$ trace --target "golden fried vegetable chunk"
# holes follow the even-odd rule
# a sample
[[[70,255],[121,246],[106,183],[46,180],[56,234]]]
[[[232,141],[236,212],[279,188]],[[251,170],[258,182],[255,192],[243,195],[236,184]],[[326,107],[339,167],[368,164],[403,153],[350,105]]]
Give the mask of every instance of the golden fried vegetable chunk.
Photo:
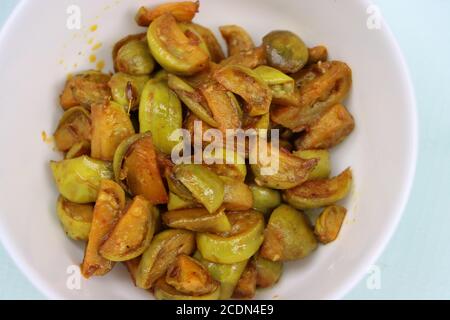
[[[84,259],[80,269],[84,277],[88,278],[92,276],[100,276],[106,274],[112,269],[114,262],[106,259],[99,254],[99,249],[105,238],[111,231],[115,223],[125,206],[125,194],[123,190],[118,184],[111,180],[102,180],[96,203],[94,208],[92,224],[87,245],[85,251]]]
[[[294,155],[306,160],[309,159],[318,159],[318,162],[316,166],[313,171],[311,171],[308,177],[308,180],[323,179],[328,178],[331,172],[330,154],[328,150],[315,149],[317,150],[302,150],[293,152]]]
[[[344,198],[347,196],[351,189],[352,183],[352,173],[349,167],[336,177],[329,179],[321,179],[308,181],[297,187],[284,191],[283,195],[283,199],[297,209],[312,209],[331,205]]]
[[[112,55],[114,66],[114,68],[115,72],[119,72],[119,68],[117,62],[117,58],[119,50],[125,45],[130,42],[135,40],[144,41],[146,40],[146,33],[141,33],[139,34],[135,34],[129,35],[123,38],[116,43],[113,48]]]
[[[302,70],[296,75],[292,75],[298,87],[298,102],[294,105],[275,106],[271,111],[271,117],[272,121],[296,132],[306,129],[331,107],[343,101],[347,96],[352,84],[352,74],[351,70],[345,63],[337,61],[319,62]]]
[[[328,110],[314,123],[307,129],[295,143],[298,149],[329,149],[341,143],[353,130],[356,125],[352,116],[343,105],[337,104]]]
[[[61,196],[57,200],[57,214],[65,232],[71,239],[79,241],[87,241],[89,237],[89,233],[91,228],[93,213],[93,204],[79,204],[71,202]]]
[[[289,31],[272,31],[263,38],[263,43],[265,47],[267,59],[269,65],[278,69],[283,72],[290,73],[294,73],[298,71],[307,63],[309,54],[308,49],[302,39],[297,35]]]
[[[99,253],[105,258],[112,261],[124,261],[133,259],[141,255],[149,245],[154,233],[155,227],[155,215],[152,206],[148,200],[141,196],[136,196],[124,211],[105,241],[99,248]]]
[[[143,195],[152,204],[160,204],[167,203],[168,199],[167,193],[162,179],[158,165],[157,157],[150,133],[139,134],[134,135],[122,142],[117,149],[114,159],[113,166],[116,180],[132,195]]]
[[[272,99],[272,91],[268,86],[259,76],[259,75],[249,68],[239,65],[227,65],[227,66],[220,68],[214,75],[215,80],[224,86],[228,90],[242,97],[246,104],[245,106],[247,111],[250,116],[260,116],[268,113]]]
[[[218,175],[201,165],[195,164],[182,164],[175,166],[174,171],[175,177],[191,192],[195,199],[199,202],[211,213],[215,212],[222,205],[224,197],[224,184]]]
[[[142,256],[136,276],[136,282],[137,286],[144,289],[148,289],[152,287],[158,278],[163,277],[169,267],[176,259],[179,254],[185,254],[189,255],[193,253],[195,249],[195,236],[192,232],[184,230],[169,229],[157,234],[153,239],[151,243]]]
[[[73,107],[66,111],[63,115],[59,122],[58,126],[54,134],[55,143],[58,150],[65,152],[69,150],[74,145],[79,142],[91,139],[91,127],[90,112],[83,107]]]
[[[252,192],[248,186],[244,183],[240,181],[236,180],[232,178],[221,176],[221,178],[224,183],[224,200],[223,204],[226,209],[232,211],[245,211],[250,210],[253,206],[253,196]]]
[[[121,142],[135,133],[134,128],[129,117],[124,108],[124,107],[112,101],[108,101],[103,104],[96,104],[91,107],[92,129],[91,155],[93,158],[108,161],[112,161],[116,150],[118,146]]]
[[[212,61],[216,63],[218,63],[224,59],[225,57],[223,50],[217,39],[211,30],[201,25],[192,22],[192,26],[203,39],[204,40],[206,44]]]
[[[213,117],[205,99],[199,90],[192,87],[186,82],[180,78],[174,75],[170,74],[168,76],[168,84],[169,88],[173,90],[190,111],[197,117],[208,125],[213,127],[217,127],[219,125]]]
[[[257,272],[253,258],[248,263],[239,280],[234,290],[232,297],[240,299],[251,299],[255,297],[256,292]]]
[[[266,259],[262,257],[258,254],[254,258],[256,270],[256,283],[257,287],[264,288],[271,287],[277,283],[280,278],[282,274],[283,267],[283,263],[279,261],[273,261]]]
[[[259,47],[246,51],[241,52],[237,54],[231,56],[221,61],[220,64],[221,66],[234,65],[240,65],[252,69],[262,65],[266,64],[266,60],[265,51],[263,47]]]
[[[215,291],[220,284],[212,278],[208,270],[199,262],[193,258],[184,254],[180,254],[169,268],[165,277],[166,283],[173,287],[177,290],[185,294],[195,296],[200,296],[208,294]]]
[[[255,46],[253,41],[249,34],[241,27],[236,25],[227,25],[225,26],[221,26],[219,29],[224,39],[227,44],[228,50],[228,56],[232,56],[239,53],[243,51],[247,51],[253,49]]]
[[[325,244],[329,243],[333,241],[337,238],[346,215],[347,210],[343,207],[335,205],[327,207],[323,210],[316,222],[315,228],[314,232],[316,236],[321,243]]]
[[[136,39],[131,39],[120,47],[115,58],[115,64],[118,71],[131,75],[141,76],[144,75],[148,75],[154,70],[155,66],[155,62],[151,54],[146,40]]]
[[[140,7],[135,17],[136,22],[140,26],[147,27],[157,18],[167,13],[169,13],[174,16],[177,21],[182,22],[190,22],[194,17],[199,10],[200,2],[198,1],[194,2],[190,1],[185,1],[181,2],[174,2],[162,4],[153,8]]]
[[[327,61],[328,57],[328,51],[326,47],[321,45],[319,46],[318,46],[311,48],[308,49],[309,54],[308,65],[317,63],[320,61],[325,62],[323,61]]]
[[[305,257],[317,248],[317,241],[314,235],[313,231],[307,218],[304,214],[287,205],[283,204],[273,211],[271,215],[265,231],[264,238],[260,253],[261,257],[274,261],[286,261],[300,259]]]
[[[60,194],[69,201],[82,204],[94,202],[97,198],[98,192],[102,179],[111,179],[113,175],[111,164],[108,162],[92,159],[87,156],[82,156],[78,158],[63,160],[58,162],[54,161],[51,161],[50,165],[56,185]]]
[[[244,182],[247,174],[247,171],[244,157],[234,150],[229,149],[225,148],[221,148],[213,149],[210,154],[203,153],[204,165],[210,169],[218,175],[228,177],[238,181]]]
[[[247,260],[240,262],[232,264],[225,264],[215,263],[204,259],[199,251],[194,254],[194,258],[196,259],[206,267],[214,279],[220,282],[221,291],[220,294],[220,299],[223,300],[231,298],[237,283],[239,280],[247,264]]]
[[[97,71],[88,71],[75,75],[68,80],[60,97],[60,104],[64,110],[81,105],[85,107],[90,108],[92,104],[102,103],[110,97],[111,93],[108,84],[111,76]]]
[[[112,76],[109,83],[114,101],[118,103],[123,106],[127,106],[130,110],[134,110],[138,109],[141,96],[142,92],[144,89],[145,85],[149,79],[149,75],[141,75],[139,76],[126,74],[121,72],[118,72]]]
[[[178,25],[174,17],[170,14],[163,14],[154,20],[148,29],[147,38],[151,53],[157,61],[166,71],[177,74],[184,75],[192,75],[204,69],[208,66],[209,56],[204,50],[197,45],[191,43],[191,39],[188,38]]]
[[[201,208],[194,208],[192,209],[184,209],[166,212],[162,216],[163,221],[168,227],[176,229],[184,229],[199,232],[221,233],[226,232],[231,230],[231,225],[225,213],[224,207],[212,214],[205,209]]]
[[[252,170],[255,177],[255,182],[260,186],[283,190],[284,189],[289,189],[299,185],[307,180],[309,175],[317,164],[318,160],[316,159],[312,159],[306,160],[295,156],[289,152],[283,149],[278,150],[272,145],[268,143],[267,150],[267,160],[273,160],[271,161],[265,161],[265,157],[261,155],[261,151],[259,146],[256,146],[250,150],[250,157],[256,159],[256,163],[251,165]]]
[[[221,84],[214,82],[210,82],[201,86],[200,90],[206,101],[213,118],[218,124],[217,128],[225,134],[227,129],[237,129],[241,127],[240,107],[232,92],[227,91]]]
[[[238,212],[228,213],[227,216],[232,226],[230,231],[218,235],[207,233],[197,233],[197,247],[203,257],[210,261],[218,263],[231,264],[247,260],[257,252],[263,240],[264,218],[262,214],[254,211]]]
[[[272,101],[273,104],[286,105],[292,105],[297,103],[298,97],[295,91],[295,84],[294,79],[290,77],[278,70],[274,68],[266,66],[260,66],[253,70],[266,82],[266,83],[271,89],[273,98]]]
[[[219,285],[213,292],[203,295],[196,296],[184,294],[168,284],[167,284],[166,280],[162,277],[156,281],[154,291],[155,298],[159,300],[219,300],[221,290]]]

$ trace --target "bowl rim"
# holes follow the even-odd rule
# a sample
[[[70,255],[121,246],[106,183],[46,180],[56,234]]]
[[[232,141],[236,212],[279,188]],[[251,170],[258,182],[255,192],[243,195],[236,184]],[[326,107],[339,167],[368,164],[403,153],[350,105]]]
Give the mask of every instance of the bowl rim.
[[[366,255],[364,259],[360,259],[354,266],[355,270],[352,275],[346,281],[339,285],[324,299],[335,300],[342,298],[354,288],[367,272],[368,267],[372,265],[379,259],[397,228],[406,208],[415,178],[416,169],[419,146],[418,143],[419,129],[416,96],[409,68],[401,48],[387,22],[382,18],[383,35],[386,41],[392,49],[393,57],[400,64],[401,76],[404,80],[406,101],[410,107],[410,111],[407,118],[410,128],[409,141],[411,152],[407,170],[407,175],[403,182],[401,191],[396,202],[396,208],[392,217],[392,223],[384,231],[384,235],[377,240],[377,244],[370,254]],[[30,265],[26,263],[24,257],[16,253],[18,245],[13,243],[10,237],[6,236],[6,229],[0,219],[0,241],[9,256],[22,273],[39,292],[49,299],[58,300],[64,299],[61,293],[48,284],[42,276]],[[25,8],[29,0],[19,0],[0,30],[0,43],[13,25],[19,12]],[[359,0],[354,4],[366,8],[375,4],[370,0]]]

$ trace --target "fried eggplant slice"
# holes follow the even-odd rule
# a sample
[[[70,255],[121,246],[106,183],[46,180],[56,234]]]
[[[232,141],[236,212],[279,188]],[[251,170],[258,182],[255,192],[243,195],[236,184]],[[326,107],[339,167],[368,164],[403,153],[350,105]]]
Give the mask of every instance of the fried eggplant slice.
[[[241,262],[247,260],[257,252],[263,240],[264,218],[262,214],[255,211],[250,211],[246,212],[235,212],[226,214],[232,226],[231,231],[219,235],[208,233],[197,233],[197,247],[203,257],[212,262],[230,264]]]
[[[268,113],[269,111],[272,100],[272,91],[268,86],[259,76],[259,75],[249,68],[239,65],[230,65],[221,68],[215,72],[214,76],[215,80],[225,87],[228,90],[240,96],[246,103],[246,110],[250,116],[260,116]]]
[[[306,149],[329,149],[339,144],[354,130],[355,124],[354,120],[352,116],[343,105],[337,104],[328,110],[299,137],[295,142],[297,149],[305,150]]]
[[[91,136],[91,125],[90,112],[86,108],[82,107],[73,107],[64,112],[63,116],[60,120],[57,128],[54,134],[54,138],[55,144],[58,150],[65,152],[72,148],[75,144],[86,140],[90,142]]]
[[[111,261],[125,261],[133,259],[141,255],[149,245],[154,233],[156,220],[153,207],[147,199],[141,196],[136,196],[128,206],[119,219],[103,244],[99,247],[99,253],[105,258]]]
[[[185,230],[169,229],[157,234],[153,239],[150,245],[143,254],[136,275],[136,285],[141,288],[146,289],[150,289],[159,278],[165,275],[167,270],[179,254],[185,254],[189,255],[193,253],[195,249],[195,237],[194,233]]]
[[[308,180],[324,179],[328,178],[331,172],[331,167],[330,154],[328,150],[315,149],[313,150],[302,150],[293,152],[294,155],[306,160],[311,159],[318,159],[318,162],[315,168],[309,173]]]
[[[147,38],[151,53],[158,63],[166,70],[171,73],[182,75],[192,75],[204,69],[208,66],[209,56],[204,50],[197,45],[191,43],[191,41],[185,34],[178,25],[174,17],[170,14],[163,14],[154,20],[148,29]]]
[[[89,233],[91,228],[93,215],[93,204],[79,204],[71,202],[61,196],[57,200],[57,214],[63,228],[68,237],[74,240],[81,241],[87,241],[89,237]]]
[[[67,80],[65,87],[60,97],[60,104],[64,110],[79,106],[90,108],[92,104],[102,103],[110,97],[111,93],[108,84],[110,80],[110,75],[104,74],[100,72],[91,70],[75,75]]]
[[[260,253],[261,257],[265,258],[271,261],[285,261],[301,259],[307,256],[317,248],[317,241],[315,237],[311,226],[306,216],[302,213],[287,205],[283,204],[272,212],[264,234],[264,241],[262,245]]]
[[[172,286],[168,285],[164,278],[160,278],[155,285],[154,294],[157,300],[218,300],[220,296],[220,292],[221,290],[219,285],[213,292],[203,295],[197,296],[187,295],[182,293],[178,291],[174,288]]]
[[[348,168],[339,175],[330,179],[321,179],[308,181],[297,187],[284,191],[283,195],[283,199],[297,209],[309,209],[318,208],[331,205],[345,198],[351,190],[352,184],[352,171]]]
[[[183,164],[175,166],[174,171],[175,177],[191,192],[195,199],[199,202],[211,213],[215,212],[222,205],[224,197],[224,182],[213,172],[201,165],[193,164]]]
[[[125,194],[123,190],[118,184],[111,180],[102,180],[98,196],[95,205],[93,215],[92,226],[90,231],[89,238],[85,251],[84,258],[81,267],[81,273],[86,278],[93,276],[100,276],[104,275],[110,271],[115,263],[100,256],[99,249],[106,237],[111,231],[125,206]]]
[[[184,294],[194,296],[202,296],[208,294],[217,290],[219,283],[211,277],[209,272],[201,263],[187,255],[181,254],[176,258],[175,262],[171,265],[167,271],[165,279],[167,283],[178,291]]]
[[[232,264],[222,264],[209,261],[203,258],[200,252],[197,250],[193,257],[196,259],[206,267],[214,279],[220,282],[221,289],[220,296],[220,300],[230,299],[239,280],[247,264],[248,260],[243,261]]]
[[[150,80],[146,83],[142,93],[139,108],[139,116],[140,132],[144,133],[148,131],[152,133],[153,142],[158,150],[166,154],[170,155],[173,149],[179,142],[170,138],[172,134],[182,127],[182,110],[181,103],[177,96],[168,86],[166,82]]]
[[[347,212],[346,208],[341,206],[333,205],[324,209],[317,220],[315,227],[314,232],[319,241],[324,244],[327,244],[334,241],[338,236],[345,218]]]
[[[196,14],[199,10],[200,2],[198,1],[194,2],[190,1],[184,1],[182,2],[174,2],[162,4],[153,8],[140,7],[135,17],[135,20],[139,26],[147,27],[157,18],[165,14],[169,13],[174,16],[175,19],[180,22],[190,22],[194,18]]]
[[[306,129],[331,107],[343,101],[347,96],[350,90],[352,82],[352,73],[350,68],[345,63],[337,61],[328,61],[326,62],[320,62],[300,71],[298,75],[291,75],[296,81],[298,89],[297,94],[299,98],[295,105],[287,106],[283,106],[279,105],[272,108],[271,113],[271,117],[272,121],[296,132],[302,131]]]
[[[227,44],[228,50],[228,56],[232,56],[241,52],[250,50],[254,48],[255,46],[253,41],[249,34],[241,27],[236,25],[226,25],[219,28],[222,36]]]
[[[102,178],[103,179],[112,179],[113,173],[111,164],[108,162],[93,159],[87,156],[82,156],[78,158],[63,160],[58,162],[54,161],[51,161],[50,165],[56,185],[60,194],[69,201],[81,204],[91,203],[96,201]]]
[[[256,163],[251,165],[252,171],[255,177],[255,182],[260,186],[283,190],[292,188],[301,184],[307,180],[309,175],[317,164],[318,160],[314,159],[305,160],[296,156],[285,150],[276,148],[272,145],[268,143],[267,150],[268,158],[271,160],[269,164],[264,161],[265,156],[261,156],[261,151],[257,145],[250,150],[250,157],[256,159]],[[277,170],[268,170],[271,169],[276,169],[275,164],[278,164]],[[278,161],[274,161],[274,159],[278,159]],[[265,170],[269,171],[268,174]]]
[[[112,161],[116,150],[120,143],[127,138],[135,134],[135,131],[132,123],[124,107],[112,101],[108,101],[103,104],[96,104],[92,106],[91,110],[92,128],[91,157],[106,161]]]
[[[157,156],[152,140],[152,136],[149,132],[142,134],[136,134],[125,140],[118,147],[114,157],[113,167],[116,181],[126,190],[133,195],[142,195],[154,205],[167,203],[168,199],[167,193],[162,179],[158,165]]]
[[[194,208],[192,209],[185,209],[169,211],[163,214],[162,217],[164,224],[171,228],[190,230],[196,232],[223,233],[231,230],[231,225],[223,207],[214,213],[209,213],[206,209],[200,208]]]

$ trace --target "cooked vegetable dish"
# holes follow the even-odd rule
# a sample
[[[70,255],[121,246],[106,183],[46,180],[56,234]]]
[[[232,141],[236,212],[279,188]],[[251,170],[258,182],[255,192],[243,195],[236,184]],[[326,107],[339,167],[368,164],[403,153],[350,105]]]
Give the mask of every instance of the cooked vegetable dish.
[[[66,83],[60,98],[63,114],[54,133],[55,147],[64,154],[64,159],[49,163],[59,195],[56,205],[57,215],[67,236],[86,243],[81,268],[82,275],[87,278],[106,275],[117,263],[124,263],[129,271],[134,285],[150,292],[158,299],[202,300],[207,299],[253,299],[258,288],[271,288],[282,278],[283,264],[310,256],[320,246],[335,241],[348,211],[337,202],[347,197],[352,187],[352,172],[350,168],[335,176],[331,176],[330,150],[344,141],[355,128],[354,118],[343,104],[352,86],[352,71],[345,62],[329,60],[326,46],[308,47],[299,35],[287,30],[270,31],[258,44],[241,26],[227,25],[219,29],[227,48],[225,53],[211,29],[193,22],[200,3],[187,1],[140,8],[135,18],[138,25],[145,28],[141,34],[126,35],[113,48],[114,73],[110,74],[89,70],[73,75]],[[276,136],[268,132],[278,131],[278,171],[265,175],[265,161],[250,161],[256,151],[250,147],[239,153],[237,149],[222,150],[233,161],[205,161],[223,159],[217,151],[201,163],[179,163],[171,157],[180,142],[172,133],[183,128],[192,137],[198,130],[199,123],[204,133],[213,128],[224,134],[231,129],[258,129],[268,145],[272,145]],[[191,141],[193,156],[209,147],[204,143]],[[314,220],[313,209],[320,209],[320,215]]]

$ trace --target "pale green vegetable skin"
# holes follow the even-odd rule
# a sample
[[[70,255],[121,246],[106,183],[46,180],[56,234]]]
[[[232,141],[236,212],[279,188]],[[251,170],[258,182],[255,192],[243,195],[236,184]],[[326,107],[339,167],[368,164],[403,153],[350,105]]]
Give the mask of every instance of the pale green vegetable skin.
[[[224,186],[223,182],[219,177],[219,176],[201,165],[191,164],[183,164],[175,167],[174,171],[176,177],[192,194],[195,198],[197,200],[211,213],[215,212],[222,204],[224,199]]]
[[[167,209],[170,211],[182,209],[193,208],[197,206],[195,202],[183,199],[174,193],[170,192],[169,195],[169,199],[167,205]]]
[[[253,70],[256,74],[270,86],[283,84],[290,83],[294,83],[294,79],[290,77],[282,72],[274,68],[267,66],[260,66]]]
[[[143,41],[137,40],[130,41],[122,46],[118,52],[116,59],[117,64],[121,72],[123,72],[134,75],[148,75],[153,71],[155,66],[155,62],[149,50],[147,43]]]
[[[152,133],[153,142],[156,148],[162,152],[167,154],[171,154],[172,150],[180,141],[171,141],[169,138],[174,131],[182,128],[182,109],[181,104],[176,94],[169,88],[165,82],[149,80],[145,86],[141,96],[139,111],[140,132],[144,133],[148,131]]]
[[[253,225],[246,226],[246,229],[241,229],[239,233],[231,236],[223,236],[207,233],[197,233],[196,239],[197,241],[197,247],[204,258],[212,262],[228,264],[233,264],[247,260],[257,252],[261,245],[264,239],[264,218],[261,213],[253,212],[251,213],[258,216]],[[240,213],[230,213],[233,215],[242,214]]]
[[[276,190],[255,185],[249,185],[250,189],[253,195],[253,209],[260,212],[267,214],[274,208],[275,208],[281,204],[281,197],[280,193]]]
[[[51,161],[50,165],[56,184],[61,195],[70,201],[81,204],[95,202],[96,200],[101,180],[104,179],[113,179],[113,172],[111,163],[93,159],[87,156],[82,156],[78,158],[63,160],[59,162]]]
[[[134,76],[119,72],[113,75],[109,83],[114,101],[124,106],[128,106],[130,102],[127,93],[127,87],[129,82],[131,84],[132,88],[136,90],[137,95],[134,102],[131,107],[133,107],[139,104],[140,98],[141,95],[146,83],[150,79],[148,75]]]
[[[239,280],[247,264],[248,260],[232,264],[223,264],[211,262],[203,258],[200,252],[198,251],[194,254],[194,258],[195,258],[205,266],[210,273],[213,278],[221,283],[221,288],[220,299],[223,300],[231,298],[232,295],[237,283]]]
[[[328,150],[304,150],[300,151],[296,151],[292,153],[301,158],[306,160],[311,159],[320,159],[316,166],[313,170],[309,175],[308,180],[323,179],[328,178],[331,172],[331,168],[330,155]]]

